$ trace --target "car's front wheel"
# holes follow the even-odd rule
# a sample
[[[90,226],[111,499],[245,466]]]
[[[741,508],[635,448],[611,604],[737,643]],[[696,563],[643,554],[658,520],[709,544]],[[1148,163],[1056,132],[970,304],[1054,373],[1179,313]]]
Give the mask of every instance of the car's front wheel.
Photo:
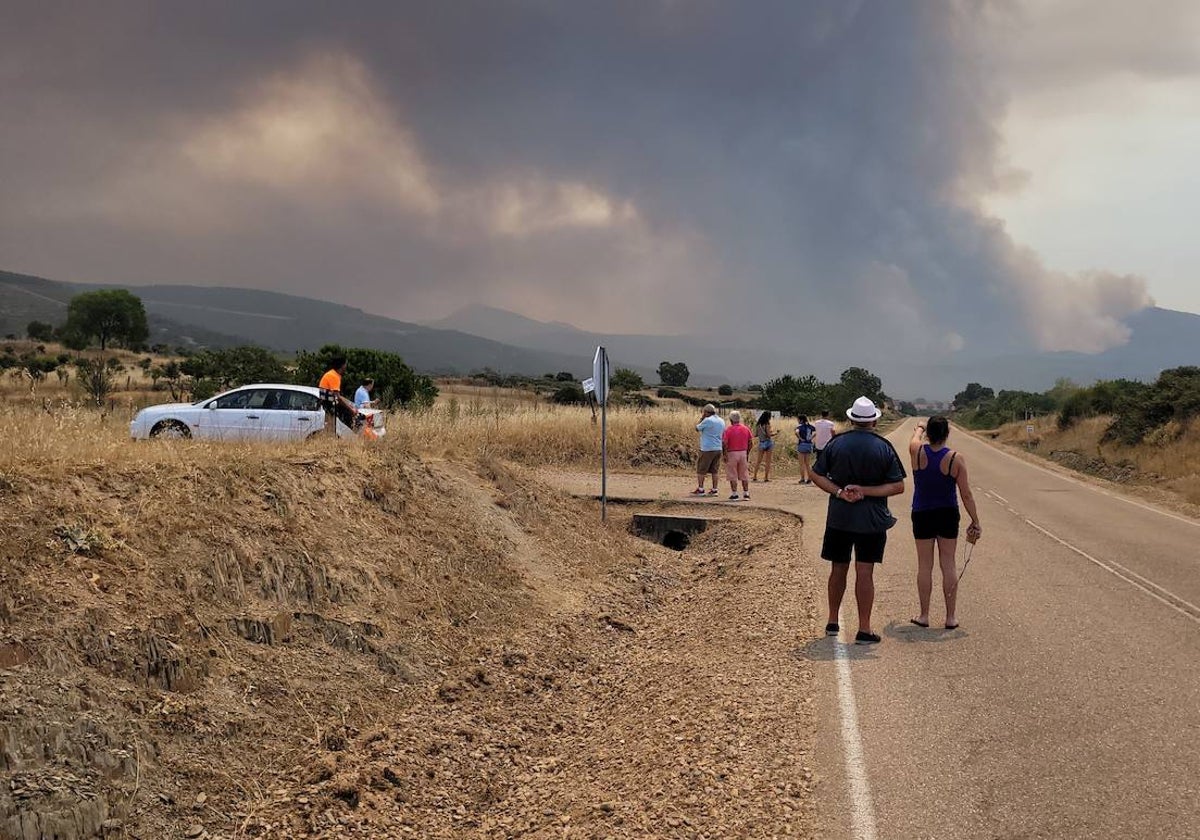
[[[150,438],[182,439],[191,438],[191,433],[186,424],[176,420],[167,420],[160,422],[153,427],[150,432]]]

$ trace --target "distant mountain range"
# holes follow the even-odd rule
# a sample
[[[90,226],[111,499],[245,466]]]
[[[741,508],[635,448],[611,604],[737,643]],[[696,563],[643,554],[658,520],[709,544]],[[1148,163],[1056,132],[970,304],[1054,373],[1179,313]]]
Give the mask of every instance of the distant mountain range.
[[[1097,354],[1069,352],[1036,352],[936,364],[911,365],[892,359],[860,359],[830,358],[818,349],[800,344],[789,347],[786,339],[753,349],[722,347],[714,340],[685,336],[616,335],[585,332],[567,324],[541,322],[503,310],[473,304],[429,325],[455,329],[531,348],[560,351],[568,347],[606,345],[614,355],[654,369],[661,360],[684,361],[695,371],[704,371],[702,384],[725,381],[736,383],[759,382],[786,373],[813,373],[827,380],[835,378],[844,367],[861,365],[880,375],[886,391],[895,396],[926,396],[933,399],[948,399],[973,380],[994,388],[1043,391],[1063,377],[1082,383],[1114,378],[1153,379],[1163,368],[1200,363],[1200,315],[1150,307],[1125,319],[1132,332],[1129,342]]]
[[[466,374],[488,367],[502,372],[535,375],[563,371],[589,376],[594,347],[605,344],[616,365],[632,367],[651,380],[660,361],[686,361],[697,385],[757,383],[787,373],[813,373],[826,380],[835,378],[845,366],[860,365],[882,376],[886,392],[896,397],[946,399],[973,381],[998,389],[1045,390],[1063,376],[1084,384],[1102,378],[1154,378],[1163,368],[1200,363],[1200,315],[1156,308],[1145,309],[1125,320],[1133,332],[1128,343],[1097,354],[1039,352],[934,365],[911,365],[891,359],[852,359],[781,338],[755,347],[728,347],[709,337],[591,333],[564,323],[538,321],[506,310],[470,305],[443,319],[422,324],[399,321],[330,302],[272,292],[240,288],[156,285],[129,288],[143,299],[151,323],[152,341],[174,345],[221,346],[250,342],[283,352],[315,349],[326,343],[372,347],[401,354],[415,369],[434,374]],[[23,334],[30,319],[61,323],[71,295],[99,287],[59,282],[0,270],[0,334]]]
[[[154,285],[128,288],[142,299],[151,327],[151,343],[219,347],[249,342],[287,353],[316,349],[327,343],[376,348],[400,354],[416,369],[433,374],[468,373],[490,367],[499,371],[539,375],[549,372],[569,371],[580,377],[591,373],[590,347],[582,343],[569,353],[519,347],[453,330],[433,328],[377,316],[352,307],[280,293],[239,288]],[[24,335],[27,324],[33,319],[58,324],[65,319],[67,301],[75,294],[101,286],[65,283],[9,272],[0,272],[0,334]]]

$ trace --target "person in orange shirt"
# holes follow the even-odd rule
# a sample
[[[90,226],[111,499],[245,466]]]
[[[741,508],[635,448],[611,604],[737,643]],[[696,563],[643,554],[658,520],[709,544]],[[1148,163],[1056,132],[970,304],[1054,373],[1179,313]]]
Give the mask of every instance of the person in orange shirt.
[[[346,358],[340,356],[332,358],[330,369],[324,373],[319,382],[320,393],[322,401],[337,419],[341,420],[347,427],[357,430],[360,424],[359,415],[353,404],[341,393],[342,378],[345,373],[347,362]]]

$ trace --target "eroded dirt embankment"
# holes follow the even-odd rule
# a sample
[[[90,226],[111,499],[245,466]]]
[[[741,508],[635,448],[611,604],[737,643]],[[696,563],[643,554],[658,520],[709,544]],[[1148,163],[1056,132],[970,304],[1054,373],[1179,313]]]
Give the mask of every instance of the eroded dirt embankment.
[[[86,467],[50,481],[33,468],[0,476],[0,773],[0,838],[136,837],[801,836],[811,831],[807,754],[811,732],[811,670],[792,653],[812,623],[811,586],[801,562],[798,522],[750,511],[732,513],[679,554],[628,535],[624,510],[602,527],[592,507],[534,483],[518,468],[489,463],[427,463],[387,448],[368,455],[321,448],[293,455],[183,453],[179,459]]]

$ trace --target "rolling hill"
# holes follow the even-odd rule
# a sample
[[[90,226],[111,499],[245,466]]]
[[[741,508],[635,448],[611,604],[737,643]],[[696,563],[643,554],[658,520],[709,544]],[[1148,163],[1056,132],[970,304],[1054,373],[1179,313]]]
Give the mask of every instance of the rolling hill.
[[[998,389],[1044,390],[1063,376],[1084,384],[1102,378],[1153,379],[1163,368],[1200,363],[1200,315],[1151,307],[1126,319],[1133,333],[1126,344],[1098,353],[1032,353],[915,365],[895,359],[851,358],[834,348],[810,347],[787,336],[753,346],[731,346],[710,338],[681,335],[629,335],[588,332],[566,323],[538,321],[510,311],[478,305],[468,306],[441,320],[419,324],[387,318],[347,306],[275,292],[228,287],[154,285],[129,288],[141,297],[149,315],[153,342],[193,346],[223,346],[249,342],[287,353],[315,349],[327,343],[372,347],[398,353],[421,372],[463,374],[489,367],[500,372],[536,375],[567,370],[578,376],[590,375],[592,350],[599,344],[607,346],[616,365],[632,367],[651,380],[660,360],[687,362],[695,385],[759,382],[790,372],[835,379],[843,368],[858,364],[880,375],[889,394],[946,399],[973,380]],[[61,323],[70,296],[99,286],[65,283],[0,271],[0,334],[23,334],[30,319]]]
[[[154,285],[127,287],[142,299],[150,322],[153,342],[195,346],[225,346],[248,342],[286,353],[315,349],[329,343],[376,348],[398,353],[417,370],[429,373],[467,373],[489,367],[499,371],[539,375],[547,372],[570,371],[579,377],[590,374],[592,349],[585,343],[574,346],[574,352],[545,351],[514,346],[453,330],[437,329],[373,315],[351,307],[280,293],[239,288]],[[67,301],[76,293],[103,287],[53,281],[28,275],[0,272],[0,334],[23,335],[29,321],[35,319],[57,324],[64,321]]]

